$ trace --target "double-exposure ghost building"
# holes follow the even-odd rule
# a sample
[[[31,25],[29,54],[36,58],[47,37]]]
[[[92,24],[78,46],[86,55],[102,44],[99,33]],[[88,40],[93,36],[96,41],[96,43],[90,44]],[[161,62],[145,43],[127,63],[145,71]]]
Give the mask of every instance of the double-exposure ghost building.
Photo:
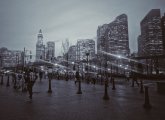
[[[110,61],[112,63],[117,66],[120,64],[120,66],[122,66],[126,65],[124,59],[122,59],[120,58],[127,57],[128,57],[130,53],[129,45],[128,28],[128,22],[127,15],[125,14],[121,14],[112,22],[108,24],[104,24],[104,25],[98,27],[97,32],[97,51],[99,59],[103,60],[102,59],[106,61]]]
[[[160,9],[151,9],[142,20],[140,23],[141,31],[141,35],[139,35],[137,40],[138,42],[138,56],[142,58],[144,58],[140,60],[145,64],[144,68],[146,68],[146,72],[152,74],[155,72],[157,74],[159,74],[159,71],[162,71],[165,67],[164,63],[165,59],[165,57],[163,57],[165,54],[165,31],[165,19],[164,15],[161,19],[161,13]],[[149,64],[151,65],[146,65]]]
[[[163,51],[164,51],[162,34],[161,19],[160,9],[152,9],[143,19],[140,24],[141,28],[141,35],[139,35],[138,40],[138,55],[141,56],[152,56],[163,55]]]

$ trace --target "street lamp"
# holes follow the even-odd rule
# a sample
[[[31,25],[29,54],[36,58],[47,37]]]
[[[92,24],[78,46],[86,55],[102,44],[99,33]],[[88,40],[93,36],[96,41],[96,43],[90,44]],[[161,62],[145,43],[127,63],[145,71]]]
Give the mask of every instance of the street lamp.
[[[0,56],[0,67],[4,66],[2,65],[3,63],[3,58],[4,57]]]
[[[104,62],[106,62],[105,65],[105,74],[106,78],[104,82],[106,83],[104,83],[105,85],[104,94],[103,99],[105,100],[109,100],[108,91],[107,89],[108,85],[108,81],[107,68],[107,61]],[[107,55],[106,54],[106,56],[107,56]],[[107,59],[106,58],[106,60],[107,60]]]
[[[104,43],[106,51],[105,60],[105,74],[106,78],[104,82],[105,86],[103,99],[105,100],[109,100],[108,92],[107,87],[108,89],[108,81],[107,68],[107,59],[108,45],[107,47],[108,43],[108,42],[106,38],[104,36]]]
[[[118,74],[118,63],[121,57],[120,55],[117,55],[117,76]]]
[[[67,63],[66,74],[66,81],[68,81],[68,51],[66,54]]]
[[[100,68],[99,72],[101,81],[100,80],[102,86],[102,66],[101,57],[99,61],[100,61]]]
[[[19,64],[19,56],[20,55],[16,54],[16,63],[15,67],[16,65],[15,72],[17,71],[17,68]]]
[[[94,70],[95,73],[96,70],[96,66],[93,66]]]
[[[89,73],[88,68],[89,56],[89,50],[86,51],[87,61],[87,68],[86,66],[87,74],[87,83],[89,83],[89,78],[88,71]]]
[[[48,73],[49,85],[48,93],[52,93],[51,86],[52,74],[52,68],[49,68],[48,71]]]
[[[78,85],[78,89],[77,94],[82,94],[81,87],[81,82],[79,72],[79,62],[78,65],[78,71],[76,71],[76,78],[79,84]]]

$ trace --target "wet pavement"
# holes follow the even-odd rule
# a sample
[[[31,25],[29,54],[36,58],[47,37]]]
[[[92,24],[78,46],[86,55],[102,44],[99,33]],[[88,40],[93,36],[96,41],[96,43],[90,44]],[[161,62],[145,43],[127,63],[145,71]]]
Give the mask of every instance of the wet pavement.
[[[78,89],[78,84],[75,86],[74,81],[56,80],[52,80],[52,93],[47,93],[48,89],[48,80],[44,79],[41,81],[38,80],[34,85],[33,94],[33,99],[31,102],[28,97],[28,93],[24,93],[19,90],[14,90],[10,80],[10,86],[6,88],[6,81],[4,81],[4,85],[0,85],[0,120],[165,120],[165,95],[161,95],[157,93],[155,81],[150,84],[146,82],[149,87],[149,94],[150,102],[153,108],[149,110],[143,109],[144,99],[144,94],[139,93],[140,89],[135,83],[135,87],[131,87],[131,82],[127,82],[123,80],[117,80],[116,85],[116,90],[112,90],[112,84],[109,85],[108,90],[108,94],[110,99],[107,101],[103,100],[102,98],[104,94],[104,85],[97,85],[82,83],[82,94],[76,94]]]

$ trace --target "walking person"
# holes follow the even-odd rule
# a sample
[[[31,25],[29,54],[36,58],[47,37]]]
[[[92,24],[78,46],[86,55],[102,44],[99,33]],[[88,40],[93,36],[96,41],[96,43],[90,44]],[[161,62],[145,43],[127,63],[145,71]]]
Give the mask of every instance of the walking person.
[[[41,70],[39,73],[40,82],[41,81],[43,76],[43,72]]]
[[[132,87],[134,87],[134,82],[136,82],[136,83],[139,88],[139,84],[137,80],[137,76],[135,72],[133,75],[132,82]]]
[[[33,90],[32,91],[33,87],[33,86],[37,78],[37,74],[35,73],[31,70],[29,71],[28,71],[27,75],[31,77],[28,77],[27,85],[28,93],[29,91],[29,96],[30,100],[32,100]]]

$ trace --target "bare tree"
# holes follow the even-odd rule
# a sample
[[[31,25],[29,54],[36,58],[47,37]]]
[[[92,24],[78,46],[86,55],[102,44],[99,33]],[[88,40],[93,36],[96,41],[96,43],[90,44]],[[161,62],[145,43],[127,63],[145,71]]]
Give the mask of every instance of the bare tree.
[[[65,40],[66,41],[62,42],[63,54],[64,57],[66,61],[65,63],[67,64],[65,64],[67,68],[66,71],[67,69],[66,74],[66,81],[68,81],[68,57],[69,43],[69,39],[65,39]]]

